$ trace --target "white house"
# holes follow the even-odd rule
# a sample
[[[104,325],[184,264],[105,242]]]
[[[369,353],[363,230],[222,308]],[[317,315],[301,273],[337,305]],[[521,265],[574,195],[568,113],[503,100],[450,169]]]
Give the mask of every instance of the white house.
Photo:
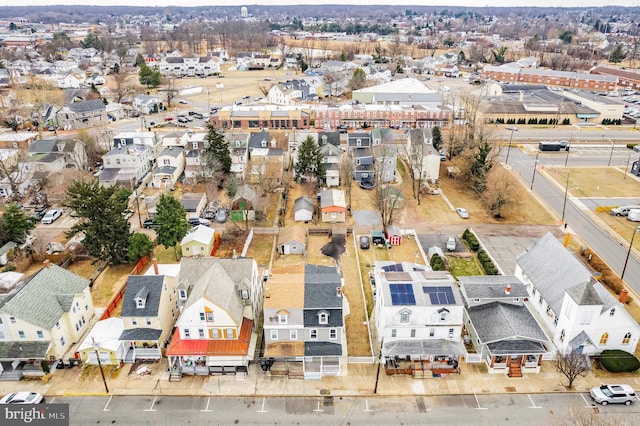
[[[532,305],[553,335],[552,339],[558,350],[564,353],[574,350],[584,354],[597,354],[605,350],[623,350],[630,353],[635,352],[640,334],[640,326],[625,309],[623,304],[614,298],[600,283],[595,280],[589,270],[551,234],[548,233],[516,258],[516,268],[515,275],[521,278],[527,285]]]
[[[463,302],[454,278],[446,271],[434,271],[428,266],[406,262],[398,263],[391,261],[376,261],[374,265],[374,277],[377,295],[375,300],[374,315],[377,329],[378,343],[382,348],[382,355],[387,373],[391,374],[396,369],[412,374],[430,370],[437,375],[439,370],[457,371],[458,358],[465,352],[461,342],[463,319]]]
[[[138,145],[126,145],[128,146],[115,148],[103,156],[103,162],[104,168],[97,175],[101,184],[107,186],[111,186],[120,183],[131,187],[149,172],[149,166],[152,159],[151,150],[150,146]]]
[[[439,154],[433,145],[433,140],[431,128],[422,128],[420,129],[413,129],[409,131],[407,138],[406,152],[410,158],[408,159],[414,166],[413,172],[416,179],[420,176],[423,181],[434,182],[439,178],[441,159]]]
[[[174,184],[184,171],[185,165],[184,149],[179,146],[170,146],[164,149],[156,158],[157,166],[153,171],[152,186],[158,188],[165,188]]]

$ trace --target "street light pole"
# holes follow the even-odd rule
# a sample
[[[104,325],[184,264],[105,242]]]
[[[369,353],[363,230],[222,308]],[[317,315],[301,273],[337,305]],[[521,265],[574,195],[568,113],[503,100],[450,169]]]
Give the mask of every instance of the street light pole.
[[[533,175],[532,178],[531,183],[530,190],[533,190],[534,181],[536,173],[536,171],[538,160],[539,153],[540,152],[536,153],[536,157],[534,163]]]
[[[635,236],[637,232],[640,232],[640,226],[638,226],[638,227],[634,229],[630,243],[626,256],[623,268],[621,274],[620,279],[623,280],[626,269],[630,255],[632,248]]]
[[[508,149],[505,161],[505,165],[509,164],[508,163],[509,155],[512,142],[513,134],[516,129],[517,131],[517,128],[516,127],[512,127],[511,130],[510,141],[509,139]]]
[[[561,219],[563,223],[565,218],[566,207],[568,195],[568,191],[569,179],[570,174],[571,173],[567,172],[567,177],[566,181],[564,199],[563,204],[562,217]]]
[[[612,157],[615,145],[615,143],[614,142],[610,140],[611,144],[611,149],[609,158],[608,163],[608,167],[611,165]]]
[[[631,153],[630,153],[628,157],[627,164],[626,162],[624,177],[623,179],[626,179],[628,169],[630,161]]]
[[[139,221],[140,228],[144,227],[143,226],[141,218],[140,208],[138,195],[137,190],[137,186],[134,191],[135,191],[135,196],[137,209],[137,213]]]
[[[99,354],[98,350],[99,346],[95,341],[96,340],[92,338],[93,342],[93,346],[96,356],[99,368],[105,388],[106,394],[107,392],[108,395],[109,391],[104,373]]]

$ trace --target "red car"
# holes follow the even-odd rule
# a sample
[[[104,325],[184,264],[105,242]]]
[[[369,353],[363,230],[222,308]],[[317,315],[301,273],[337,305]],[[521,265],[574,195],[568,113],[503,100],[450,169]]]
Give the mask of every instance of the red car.
[[[164,121],[172,121],[173,119],[174,118],[170,116],[166,116],[165,118],[164,116]]]

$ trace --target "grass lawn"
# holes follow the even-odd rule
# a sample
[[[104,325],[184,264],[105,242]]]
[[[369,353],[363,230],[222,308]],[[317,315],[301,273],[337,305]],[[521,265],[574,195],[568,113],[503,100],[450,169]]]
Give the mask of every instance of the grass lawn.
[[[178,263],[181,261],[176,259],[176,255],[173,247],[166,248],[162,245],[157,245],[154,249],[154,255],[157,260],[159,264],[173,264]],[[178,244],[176,248],[178,255],[178,259],[182,258],[180,244]]]
[[[123,265],[115,266],[109,266],[96,280],[92,288],[92,296],[95,307],[106,307],[115,294],[126,281],[134,266],[127,264]]]
[[[251,242],[248,249],[247,253],[247,257],[250,257],[254,259],[258,265],[263,265],[267,266],[270,260],[273,247],[274,240],[274,236],[270,234],[254,234]]]
[[[567,173],[569,176],[568,188],[569,194],[575,197],[628,197],[634,194],[640,194],[640,183],[635,179],[629,178],[625,179],[624,171],[617,168],[609,167],[586,167],[582,168],[566,167],[545,167],[544,172],[556,181],[556,183],[564,188],[567,187]]]
[[[484,275],[484,272],[480,268],[475,258],[476,257],[461,258],[463,257],[446,257],[449,264],[449,270],[452,275],[456,278],[460,276],[469,276]]]

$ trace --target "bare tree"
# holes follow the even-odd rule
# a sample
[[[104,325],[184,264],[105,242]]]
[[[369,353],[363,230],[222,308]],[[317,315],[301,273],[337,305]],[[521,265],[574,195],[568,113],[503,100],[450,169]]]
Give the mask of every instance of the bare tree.
[[[589,370],[589,365],[587,361],[586,356],[575,351],[572,351],[565,354],[558,353],[555,362],[556,367],[560,373],[561,373],[568,379],[568,387],[572,388],[574,381],[579,377],[584,377]]]
[[[493,217],[500,218],[506,217],[515,200],[513,177],[508,171],[500,167],[497,167],[492,169],[487,178],[487,189],[483,192],[482,197],[484,204],[486,205]]]
[[[376,156],[374,163],[374,179],[375,183],[373,204],[381,215],[383,229],[386,231],[389,226],[393,224],[394,211],[400,199],[395,196],[389,196],[392,186],[384,181],[384,170],[386,159],[392,157],[391,148],[383,145]]]
[[[256,173],[255,175],[258,187],[261,189],[263,194],[266,194],[272,192],[276,189],[281,186],[282,180],[283,168],[282,165],[275,161],[271,161],[264,157],[259,157],[256,159],[252,159],[251,164],[251,170]]]
[[[351,209],[351,205],[353,182],[354,166],[351,160],[348,155],[343,155],[340,164],[340,179],[342,184],[345,188],[347,197],[347,208],[349,212]]]
[[[602,412],[583,405],[573,405],[569,407],[568,414],[564,411],[558,414],[557,420],[552,423],[558,426],[626,426],[630,424],[629,422],[625,421],[619,416],[612,416],[611,413],[604,413]]]
[[[21,185],[25,179],[25,173],[23,173],[23,169],[20,165],[21,160],[25,157],[25,153],[21,150],[18,150],[15,156],[13,156],[0,160],[0,178],[6,179],[8,183],[12,193],[9,198],[15,201],[19,201],[22,197],[23,194],[20,193]]]

